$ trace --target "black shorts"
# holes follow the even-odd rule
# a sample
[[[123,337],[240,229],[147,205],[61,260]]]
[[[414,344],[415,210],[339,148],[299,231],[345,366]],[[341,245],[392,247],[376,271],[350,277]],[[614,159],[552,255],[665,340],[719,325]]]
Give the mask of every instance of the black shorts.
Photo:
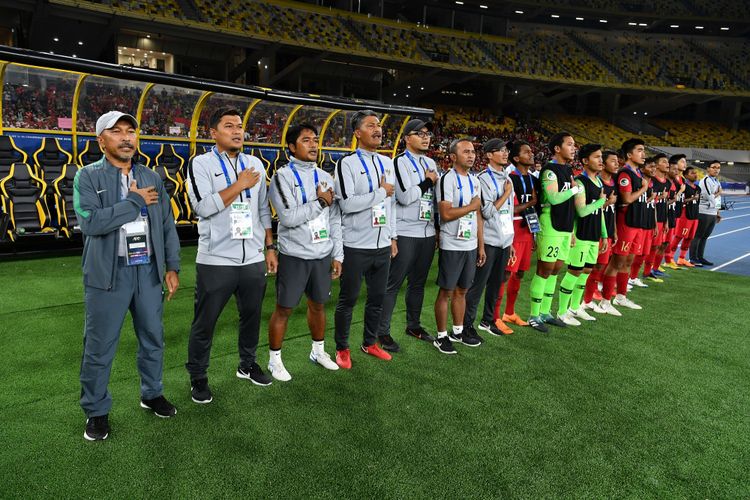
[[[477,249],[463,251],[447,250],[440,249],[438,263],[439,267],[437,281],[437,285],[441,288],[447,290],[453,290],[456,288],[469,289],[473,282],[476,271],[477,263]]]
[[[277,304],[282,307],[293,308],[298,305],[303,293],[313,302],[324,304],[331,298],[331,256],[315,260],[307,260],[279,253],[276,282]]]

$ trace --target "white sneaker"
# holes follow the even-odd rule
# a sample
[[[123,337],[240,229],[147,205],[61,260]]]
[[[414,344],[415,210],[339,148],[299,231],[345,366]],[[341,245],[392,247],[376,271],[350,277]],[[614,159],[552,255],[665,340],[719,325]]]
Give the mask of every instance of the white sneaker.
[[[623,316],[612,304],[609,300],[604,299],[600,302],[599,306],[603,313],[608,314],[619,317]]]
[[[578,320],[574,318],[572,313],[569,309],[565,314],[561,315],[558,314],[557,318],[564,323],[569,326],[580,326],[581,324]]]
[[[628,284],[627,287],[627,291],[629,292],[635,287],[631,284]]]
[[[310,352],[309,358],[311,362],[318,364],[323,367],[329,370],[338,370],[339,366],[332,360],[329,354],[324,351],[318,354],[313,351]]]
[[[604,314],[605,312],[600,305],[593,301],[590,302],[582,304],[585,309],[589,309],[598,314]]]
[[[573,315],[574,317],[587,321],[596,321],[596,318],[588,314],[583,306],[582,306],[575,310],[569,310],[569,313]]]
[[[642,288],[647,288],[650,286],[642,282],[640,278],[636,278],[634,279],[630,279],[628,280],[628,284],[632,286],[636,286]]]
[[[286,369],[282,361],[280,359],[277,361],[269,361],[268,365],[268,369],[273,378],[277,380],[285,382],[290,381],[292,377]]]
[[[635,310],[641,310],[642,307],[623,295],[618,294],[614,300],[614,305],[618,305],[624,307]]]

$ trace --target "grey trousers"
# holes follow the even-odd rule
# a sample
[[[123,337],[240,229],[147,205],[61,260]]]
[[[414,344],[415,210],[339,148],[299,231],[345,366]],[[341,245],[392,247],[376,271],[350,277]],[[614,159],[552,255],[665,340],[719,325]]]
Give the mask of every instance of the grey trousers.
[[[698,214],[698,224],[695,236],[690,245],[690,251],[689,256],[691,260],[703,259],[706,244],[708,239],[712,233],[716,224],[717,219],[717,215],[702,214]]]
[[[398,255],[391,260],[387,287],[383,302],[381,319],[378,333],[379,337],[390,335],[390,325],[398,294],[404,281],[408,276],[408,282],[405,300],[406,304],[407,329],[416,329],[420,327],[420,315],[423,304],[425,284],[432,264],[435,252],[435,237],[418,238],[400,236],[398,240]]]
[[[376,343],[383,302],[387,284],[390,262],[390,246],[382,249],[359,249],[344,247],[344,259],[340,281],[340,292],[334,315],[336,350],[343,350],[349,348],[349,336],[353,309],[357,302],[363,277],[366,283],[367,293],[364,315],[364,345],[370,346]]]
[[[497,300],[500,287],[504,281],[506,267],[510,254],[511,246],[503,248],[485,245],[486,260],[484,266],[477,268],[473,283],[466,296],[466,304],[464,320],[464,328],[472,326],[476,318],[479,302],[483,293],[485,295],[483,312],[481,322],[488,324],[492,323],[494,315],[494,307]]]
[[[80,372],[81,392],[80,404],[88,418],[109,414],[112,404],[112,398],[108,388],[112,365],[126,314],[130,310],[138,343],[137,366],[141,380],[140,394],[143,399],[153,399],[163,394],[162,377],[164,341],[162,318],[163,303],[162,288],[155,263],[129,267],[121,259],[117,260],[115,285],[110,291],[85,286],[84,292],[85,320],[83,346],[83,354]]]
[[[196,264],[196,284],[193,322],[191,328],[188,346],[188,359],[186,367],[192,379],[207,378],[212,341],[217,320],[231,296],[235,295],[239,316],[238,348],[241,367],[247,369],[255,362],[260,328],[262,306],[266,289],[265,262],[261,262],[239,266],[220,266]]]

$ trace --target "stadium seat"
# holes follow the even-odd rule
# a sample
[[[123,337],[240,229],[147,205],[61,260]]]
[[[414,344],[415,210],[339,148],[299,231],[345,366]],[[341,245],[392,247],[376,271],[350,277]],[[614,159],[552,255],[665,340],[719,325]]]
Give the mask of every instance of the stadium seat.
[[[150,157],[142,152],[139,145],[135,154],[132,159],[134,164],[141,164],[147,167],[151,168],[152,161]]]
[[[103,157],[103,153],[96,139],[87,140],[83,149],[78,156],[78,164],[81,166],[85,166],[89,164],[93,163],[97,161]]]
[[[176,153],[172,144],[162,144],[159,152],[154,159],[154,170],[159,174],[163,181],[169,195],[176,223],[179,225],[191,224],[189,212],[189,203],[187,199],[182,172],[185,161],[181,156]]]
[[[77,219],[73,203],[73,189],[75,176],[81,167],[74,164],[67,164],[63,166],[61,175],[52,183],[53,188],[54,204],[57,219],[59,222],[59,232],[69,238],[75,233],[80,232],[80,228]]]
[[[50,227],[50,216],[45,200],[47,186],[43,179],[37,175],[35,169],[27,163],[13,163],[8,175],[0,181],[0,192],[6,199],[8,211],[10,215],[12,231],[9,233],[12,240],[19,236],[50,234],[55,235],[56,231]]]
[[[64,165],[69,164],[74,162],[72,155],[63,149],[57,138],[44,137],[40,147],[33,155],[34,165],[38,175],[49,185],[61,175]]]
[[[336,161],[333,157],[333,154],[330,152],[324,152],[320,155],[320,159],[318,165],[319,167],[333,176],[336,163]]]
[[[9,174],[12,163],[26,163],[28,158],[27,153],[20,148],[16,146],[12,136],[0,135],[0,179],[4,178]]]
[[[270,179],[276,171],[277,166],[281,166],[278,161],[281,157],[278,150],[263,150],[259,148],[252,148],[249,153],[249,154],[258,158],[264,165],[267,181],[270,182]],[[282,162],[283,164],[288,163],[288,160]]]

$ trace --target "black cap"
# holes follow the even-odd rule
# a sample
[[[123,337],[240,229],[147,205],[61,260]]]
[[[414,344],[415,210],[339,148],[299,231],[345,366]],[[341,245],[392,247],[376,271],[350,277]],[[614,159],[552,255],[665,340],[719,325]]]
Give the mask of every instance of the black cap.
[[[407,122],[404,128],[403,133],[404,136],[407,136],[412,133],[420,131],[422,128],[426,128],[431,131],[433,126],[432,122],[426,122],[422,120],[418,119],[412,119]]]
[[[669,163],[672,164],[677,164],[680,159],[685,159],[687,155],[683,154],[675,154],[669,158]]]
[[[502,140],[497,138],[494,138],[487,141],[483,144],[482,149],[484,153],[489,153],[500,150],[507,147],[507,146]]]

